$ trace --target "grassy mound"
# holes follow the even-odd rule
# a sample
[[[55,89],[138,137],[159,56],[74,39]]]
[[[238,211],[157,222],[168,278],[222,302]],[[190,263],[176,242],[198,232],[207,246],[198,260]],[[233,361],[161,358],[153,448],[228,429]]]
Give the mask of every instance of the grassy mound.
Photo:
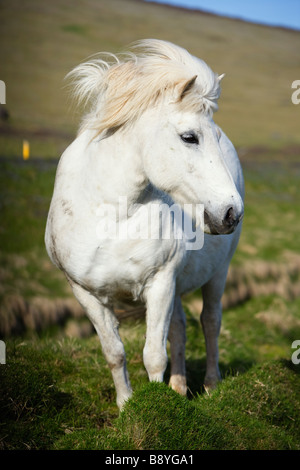
[[[300,389],[299,369],[287,360],[274,360],[254,365],[245,372],[228,375],[212,394],[196,394],[190,398],[180,396],[164,383],[148,383],[146,375],[139,367],[134,368],[133,356],[129,355],[135,392],[119,416],[115,403],[115,393],[109,371],[99,350],[98,341],[96,337],[85,340],[55,340],[45,339],[16,342],[8,348],[9,364],[0,368],[1,387],[0,410],[2,421],[0,440],[2,449],[104,449],[108,450],[135,449],[175,450],[220,449],[299,449],[300,409],[299,397]]]

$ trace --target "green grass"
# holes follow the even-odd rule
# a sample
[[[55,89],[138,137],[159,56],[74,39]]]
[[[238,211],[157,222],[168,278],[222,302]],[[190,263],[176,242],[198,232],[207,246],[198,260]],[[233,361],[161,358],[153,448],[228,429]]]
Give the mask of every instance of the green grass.
[[[6,253],[23,253],[35,247],[42,248],[45,228],[45,223],[49,207],[50,198],[53,188],[56,166],[50,164],[43,160],[36,161],[35,163],[27,162],[22,162],[21,157],[19,161],[7,161],[1,162],[0,182],[1,194],[1,212],[2,218],[1,222],[2,228],[1,235],[2,245]]]
[[[300,228],[300,207],[299,180],[300,176],[299,151],[292,158],[282,152],[280,159],[276,160],[277,153],[270,151],[268,160],[264,159],[263,155],[256,159],[249,155],[248,159],[242,162],[244,168],[246,191],[244,224],[239,253],[233,262],[243,262],[253,256],[257,259],[278,262],[283,260],[284,256],[288,251],[299,253],[298,235]]]
[[[7,364],[0,367],[1,386],[0,409],[2,421],[0,443],[4,449],[182,449],[299,449],[299,396],[300,388],[299,367],[292,365],[290,338],[277,327],[269,329],[256,315],[259,299],[249,302],[245,309],[234,309],[226,312],[220,339],[221,357],[221,367],[224,380],[210,396],[206,395],[201,388],[204,372],[205,354],[203,337],[198,322],[188,313],[187,371],[189,390],[188,399],[173,392],[166,384],[149,384],[142,361],[144,323],[128,321],[121,323],[121,334],[127,351],[128,367],[135,393],[119,417],[115,401],[115,392],[109,369],[104,359],[96,336],[86,339],[59,339],[48,336],[7,341]],[[295,307],[291,314],[298,318]]]
[[[48,293],[49,297],[54,292],[58,295],[63,292],[62,276],[56,273],[47,256],[44,245],[44,237],[46,220],[53,188],[56,166],[45,160],[23,162],[20,156],[20,160],[12,160],[0,161],[0,209],[1,213],[0,230],[1,248],[0,253],[2,289],[0,287],[0,297],[17,294],[27,298],[35,295]]]
[[[209,396],[201,395],[190,401],[176,394],[165,385],[159,384],[148,384],[138,390],[115,425],[113,432],[107,433],[112,440],[111,444],[117,448],[172,450],[214,450],[293,449],[299,449],[299,416],[295,418],[295,411],[300,409],[297,403],[297,393],[299,393],[299,377],[287,361],[272,362],[259,366],[255,366],[242,375],[226,378],[221,387]]]

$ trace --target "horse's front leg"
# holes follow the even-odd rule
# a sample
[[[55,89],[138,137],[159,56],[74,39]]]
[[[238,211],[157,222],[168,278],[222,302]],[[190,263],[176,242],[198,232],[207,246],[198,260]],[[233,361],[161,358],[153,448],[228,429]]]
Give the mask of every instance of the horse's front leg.
[[[151,286],[147,289],[146,296],[146,339],[143,354],[144,364],[148,374],[150,381],[155,381],[162,382],[168,359],[167,356],[166,346],[171,316],[173,311],[175,286],[175,281],[170,275],[169,279],[164,273],[159,273]]]
[[[182,395],[186,395],[187,389],[186,379],[185,358],[186,329],[186,320],[180,297],[176,295],[174,304],[174,308],[171,320],[169,332],[169,336],[171,356],[171,371],[169,384],[174,390]]]
[[[83,307],[94,326],[98,334],[102,347],[103,352],[111,371],[115,386],[117,395],[117,406],[121,409],[128,398],[132,395],[132,391],[128,375],[126,364],[126,360],[124,347],[118,332],[118,323],[111,306],[104,304],[97,298],[79,285],[69,280],[75,296]]]

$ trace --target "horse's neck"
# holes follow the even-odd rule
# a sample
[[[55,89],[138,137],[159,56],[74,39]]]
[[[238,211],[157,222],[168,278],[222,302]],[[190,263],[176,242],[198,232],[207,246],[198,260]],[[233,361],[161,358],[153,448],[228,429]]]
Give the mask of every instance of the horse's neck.
[[[102,200],[108,203],[118,205],[120,196],[127,199],[128,206],[131,206],[140,201],[141,196],[144,192],[148,184],[148,181],[144,174],[141,158],[136,148],[130,143],[131,139],[126,139],[126,135],[117,133],[107,138],[96,140],[90,143],[87,148],[88,150],[90,163],[89,168],[91,185],[91,189],[97,192]]]

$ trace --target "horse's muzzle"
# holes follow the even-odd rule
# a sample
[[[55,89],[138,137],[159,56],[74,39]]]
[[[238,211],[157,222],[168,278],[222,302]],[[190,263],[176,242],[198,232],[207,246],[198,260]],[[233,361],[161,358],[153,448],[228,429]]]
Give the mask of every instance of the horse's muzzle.
[[[208,227],[207,233],[214,235],[224,234],[228,234],[233,233],[240,221],[242,220],[244,213],[243,211],[239,211],[233,207],[229,206],[231,207],[226,208],[224,215],[220,222],[219,222],[205,210],[204,213],[204,222],[207,229]]]

